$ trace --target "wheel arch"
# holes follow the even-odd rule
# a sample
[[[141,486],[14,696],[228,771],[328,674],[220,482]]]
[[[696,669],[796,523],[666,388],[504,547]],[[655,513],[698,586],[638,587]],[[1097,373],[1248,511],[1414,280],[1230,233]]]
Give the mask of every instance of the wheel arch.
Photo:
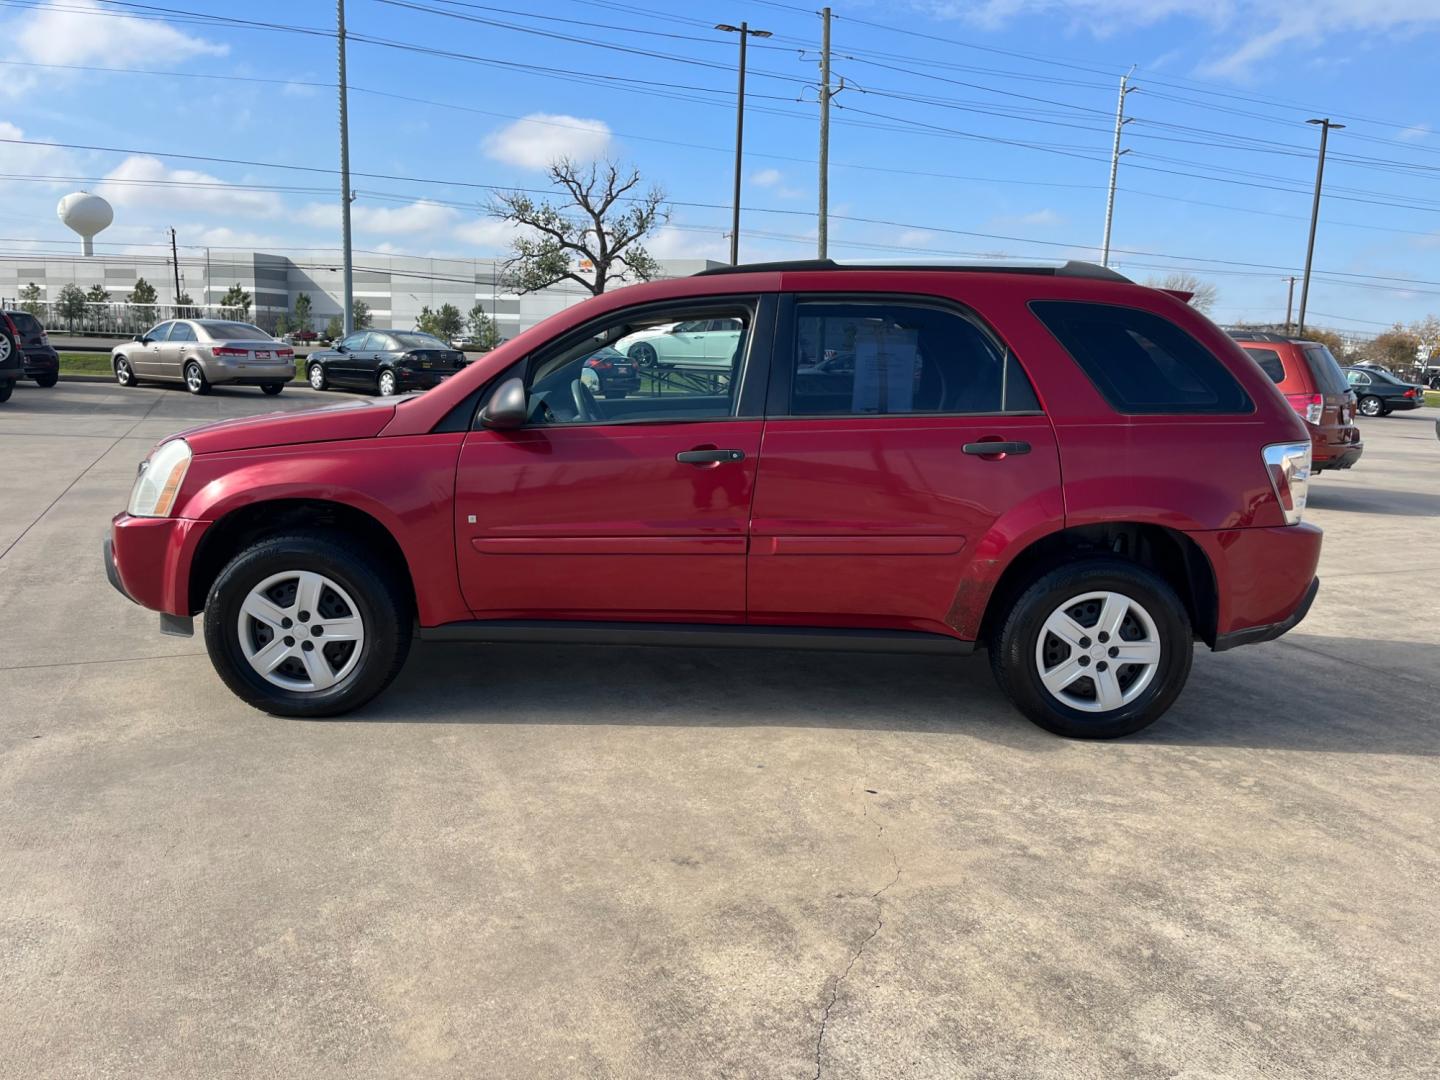
[[[1123,558],[1158,573],[1175,591],[1185,605],[1195,634],[1213,648],[1219,616],[1219,595],[1214,569],[1206,553],[1184,532],[1152,523],[1124,521],[1074,526],[1050,532],[1032,541],[1002,570],[990,593],[979,626],[978,639],[988,641],[1020,593],[1039,576],[1058,565],[1095,554]]]
[[[376,517],[352,505],[319,498],[275,498],[245,504],[227,512],[211,524],[202,537],[191,564],[188,585],[189,606],[192,612],[202,611],[210,588],[226,564],[241,550],[256,540],[290,528],[340,532],[373,548],[389,565],[404,569],[403,580],[413,611],[418,600],[416,587],[402,547],[391,531]]]

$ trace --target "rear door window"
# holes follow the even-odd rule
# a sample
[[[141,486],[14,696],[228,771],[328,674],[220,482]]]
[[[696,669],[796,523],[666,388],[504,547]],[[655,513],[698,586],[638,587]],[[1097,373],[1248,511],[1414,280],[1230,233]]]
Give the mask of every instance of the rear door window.
[[[1348,392],[1348,384],[1344,373],[1333,355],[1326,346],[1319,344],[1303,346],[1304,356],[1318,390],[1325,395],[1342,395]]]
[[[17,330],[25,337],[36,337],[43,332],[42,326],[35,317],[25,312],[8,313]]]
[[[1171,321],[1148,311],[1123,306],[1072,301],[1032,301],[1031,310],[1066,349],[1111,406],[1121,414],[1227,414],[1252,412],[1253,404],[1242,386],[1211,351]]]
[[[189,323],[181,322],[175,323],[170,335],[169,341],[174,342],[192,342],[197,340],[194,329]]]

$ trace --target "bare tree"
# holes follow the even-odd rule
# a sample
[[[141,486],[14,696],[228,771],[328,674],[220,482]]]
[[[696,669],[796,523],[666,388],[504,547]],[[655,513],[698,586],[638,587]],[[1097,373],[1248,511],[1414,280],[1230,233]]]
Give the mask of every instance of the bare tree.
[[[1217,297],[1217,288],[1213,283],[1207,282],[1188,272],[1173,271],[1160,278],[1151,278],[1146,281],[1147,285],[1153,288],[1186,292],[1192,294],[1189,303],[1198,310],[1207,314],[1213,310]]]
[[[513,244],[513,255],[504,265],[509,284],[521,294],[536,291],[565,280],[575,281],[594,295],[602,294],[611,281],[650,280],[659,274],[659,263],[643,248],[642,241],[670,217],[663,190],[653,185],[642,194],[634,194],[642,183],[638,170],[630,169],[626,175],[615,162],[594,162],[584,166],[564,157],[549,165],[549,180],[564,193],[563,201],[538,201],[520,190],[500,193],[487,209],[493,217],[522,227]]]

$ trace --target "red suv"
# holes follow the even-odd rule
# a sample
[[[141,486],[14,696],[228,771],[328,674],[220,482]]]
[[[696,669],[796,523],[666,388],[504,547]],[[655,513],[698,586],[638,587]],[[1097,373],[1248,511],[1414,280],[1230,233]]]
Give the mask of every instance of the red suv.
[[[1279,637],[1303,618],[1314,597],[1321,531],[1302,523],[1312,442],[1283,395],[1230,338],[1181,300],[1085,263],[1054,268],[850,267],[823,261],[735,267],[612,291],[557,314],[421,396],[209,424],[162,441],[147,458],[105,545],[106,571],[124,595],[161,613],[161,630],[187,635],[202,609],[207,647],[222,680],[246,702],[280,716],[336,715],[374,698],[402,667],[412,639],[818,648],[964,655],[983,644],[1002,688],[1029,719],[1064,736],[1110,737],[1136,731],[1164,713],[1186,683],[1196,638],[1217,651]],[[634,394],[601,399],[583,377],[586,359],[694,318],[735,320],[727,361],[684,379],[652,371]]]
[[[1262,331],[1230,331],[1231,335],[1280,389],[1297,413],[1304,418],[1312,441],[1312,470],[1317,473],[1326,470],[1348,469],[1360,459],[1363,451],[1359,428],[1354,422],[1357,409],[1356,398],[1340,365],[1324,344]]]

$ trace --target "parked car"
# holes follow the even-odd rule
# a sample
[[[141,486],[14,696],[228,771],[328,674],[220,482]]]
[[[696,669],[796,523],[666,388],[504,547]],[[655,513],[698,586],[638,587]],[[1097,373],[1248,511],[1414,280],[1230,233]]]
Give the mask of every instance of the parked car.
[[[306,359],[306,374],[311,387],[317,390],[346,387],[366,390],[387,397],[408,391],[430,389],[466,367],[465,356],[440,339],[420,331],[391,330],[387,331],[361,330],[348,335],[330,349],[313,351]]]
[[[1392,373],[1378,367],[1349,366],[1345,369],[1349,385],[1357,396],[1359,413],[1368,417],[1385,416],[1396,410],[1404,411],[1421,407],[1424,403],[1424,387],[1403,381]]]
[[[129,388],[143,381],[182,382],[192,394],[208,394],[213,385],[259,386],[266,395],[277,395],[294,376],[294,350],[251,324],[225,320],[168,320],[112,349],[112,368],[116,382]]]
[[[1252,331],[1230,331],[1231,335],[1279,388],[1294,409],[1305,421],[1312,440],[1312,472],[1351,468],[1364,453],[1359,429],[1354,422],[1357,401],[1339,364],[1324,344],[1270,332]]]
[[[23,354],[19,343],[21,335],[6,312],[0,312],[0,403],[8,401],[12,394],[15,383],[24,375]]]
[[[580,377],[585,386],[605,398],[621,398],[640,389],[641,382],[636,363],[625,354],[612,347],[605,347],[583,360]]]
[[[742,326],[739,320],[732,318],[689,319],[671,325],[648,329],[616,343],[616,348],[630,356],[642,370],[658,367],[678,367],[729,370],[742,335]]]
[[[314,329],[299,329],[291,331],[284,335],[284,339],[287,343],[294,344],[309,344],[317,342],[321,337]]]
[[[41,387],[48,388],[55,386],[58,381],[59,363],[59,354],[50,343],[45,328],[35,316],[23,310],[14,310],[4,312],[17,336],[22,356],[22,364],[25,377],[32,379]]]
[[[1312,440],[1278,389],[1227,335],[1179,299],[1086,263],[1015,270],[853,267],[823,261],[728,268],[611,291],[560,312],[419,398],[226,421],[169,436],[148,455],[104,546],[105,570],[121,593],[161,614],[161,630],[187,635],[202,610],[207,650],[222,679],[243,701],[281,716],[328,716],[365,704],[389,684],[404,663],[413,635],[447,641],[779,646],[962,656],[984,646],[998,682],[1026,717],[1060,735],[1109,738],[1138,730],[1162,715],[1185,686],[1196,638],[1217,651],[1277,638],[1303,619],[1316,593],[1321,531],[1303,522]],[[598,350],[665,325],[701,319],[738,321],[741,335],[724,389],[597,399],[583,375]],[[800,368],[800,341],[843,341],[852,357],[849,380]],[[915,669],[896,668],[897,698]]]

